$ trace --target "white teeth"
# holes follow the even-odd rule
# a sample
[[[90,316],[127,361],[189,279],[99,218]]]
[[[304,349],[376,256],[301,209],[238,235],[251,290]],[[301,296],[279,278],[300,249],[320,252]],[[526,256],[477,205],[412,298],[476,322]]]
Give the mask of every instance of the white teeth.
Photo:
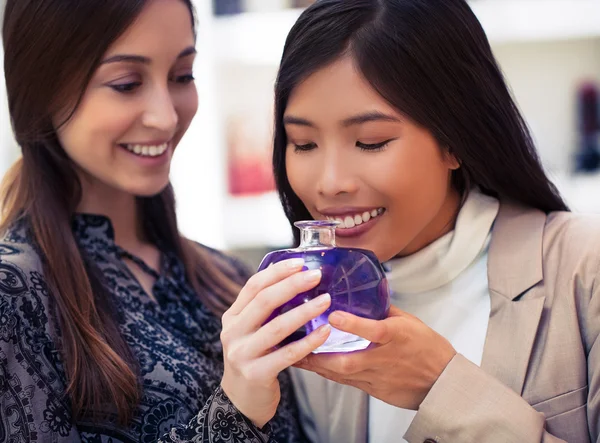
[[[366,211],[361,214],[350,215],[343,217],[345,218],[326,216],[327,220],[334,220],[339,222],[338,229],[345,229],[352,228],[361,224],[367,222],[371,219],[376,217],[380,215],[384,212],[384,208],[378,208],[380,209],[375,209],[370,212]]]
[[[136,144],[132,144],[124,145],[129,151],[141,156],[145,156],[154,157],[162,155],[168,148],[169,143],[163,143],[165,144],[154,146],[142,145]]]

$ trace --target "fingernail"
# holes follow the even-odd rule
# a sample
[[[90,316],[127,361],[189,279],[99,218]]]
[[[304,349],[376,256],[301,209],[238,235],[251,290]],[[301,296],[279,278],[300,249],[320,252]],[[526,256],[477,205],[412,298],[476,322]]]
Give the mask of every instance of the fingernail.
[[[323,336],[323,335],[327,335],[330,331],[331,330],[331,326],[329,324],[325,324],[321,326],[316,330],[316,332],[317,334]]]
[[[346,318],[346,316],[343,312],[337,311],[335,312],[334,312],[329,316],[329,320],[330,322],[338,325],[342,325]]]
[[[302,267],[304,264],[304,259],[300,258],[294,258],[292,259],[286,260],[285,265],[290,269],[294,269]]]
[[[321,307],[329,304],[331,300],[331,297],[329,293],[324,293],[326,294],[323,294],[314,299],[314,300],[318,307]]]
[[[305,271],[304,274],[304,279],[307,281],[314,281],[320,279],[321,275],[321,270],[320,270],[316,269],[318,270]]]

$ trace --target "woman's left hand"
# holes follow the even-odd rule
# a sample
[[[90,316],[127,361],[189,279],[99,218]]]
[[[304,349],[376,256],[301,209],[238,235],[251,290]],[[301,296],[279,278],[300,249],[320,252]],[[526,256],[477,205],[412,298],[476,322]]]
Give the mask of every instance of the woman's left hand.
[[[427,395],[435,382],[455,355],[456,351],[448,341],[415,317],[392,306],[388,318],[380,321],[366,319],[343,312],[337,311],[329,315],[330,324],[337,329],[357,335],[373,342],[366,350],[349,353],[317,354],[310,355],[294,366],[315,372],[326,378],[336,382],[357,387],[372,396],[397,407],[416,410]]]

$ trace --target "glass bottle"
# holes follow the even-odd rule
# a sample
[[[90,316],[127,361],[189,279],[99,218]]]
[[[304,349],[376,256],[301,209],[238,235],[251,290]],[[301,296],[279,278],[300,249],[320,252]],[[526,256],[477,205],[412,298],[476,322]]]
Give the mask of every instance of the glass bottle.
[[[348,312],[361,317],[380,320],[387,316],[390,305],[390,298],[388,285],[382,266],[372,251],[361,249],[336,247],[335,238],[335,229],[339,222],[326,220],[298,221],[294,225],[301,230],[301,242],[299,248],[274,251],[265,256],[259,267],[259,271],[274,263],[291,258],[304,258],[304,270],[322,269],[322,277],[320,284],[311,290],[300,294],[273,312],[268,321],[326,292],[331,295],[331,306],[326,312],[306,324],[282,342],[281,346],[304,337],[322,325],[328,323],[328,315],[337,310]],[[330,352],[348,352],[365,349],[371,342],[354,335],[333,328],[327,342],[313,352],[317,353]]]

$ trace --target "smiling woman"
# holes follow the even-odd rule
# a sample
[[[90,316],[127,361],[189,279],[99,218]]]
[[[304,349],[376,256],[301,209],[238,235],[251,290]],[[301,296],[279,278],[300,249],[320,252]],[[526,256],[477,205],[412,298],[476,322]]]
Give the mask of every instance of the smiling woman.
[[[289,98],[283,119],[288,143],[286,152],[287,180],[297,196],[304,202],[309,202],[307,209],[315,219],[333,216],[345,222],[336,232],[343,240],[342,245],[350,247],[367,246],[382,258],[387,259],[400,254],[406,255],[419,249],[450,229],[460,198],[458,191],[448,187],[452,173],[459,165],[454,157],[440,150],[436,141],[430,133],[412,122],[378,95],[361,74],[352,57],[343,57],[308,77],[295,87]],[[375,216],[362,223],[364,212],[370,215],[374,210]]]
[[[197,96],[192,71],[195,52],[193,31],[189,24],[189,14],[184,16],[185,6],[181,1],[169,9],[158,1],[148,5],[148,12],[140,16],[134,25],[116,40],[104,56],[89,82],[86,91],[74,112],[70,103],[54,119],[54,126],[58,128],[57,134],[62,147],[83,173],[82,186],[90,188],[83,191],[86,196],[94,192],[102,193],[104,188],[119,189],[130,194],[144,196],[156,195],[168,185],[171,159],[174,151],[197,109]],[[60,120],[65,116],[69,117],[66,122]]]
[[[261,392],[277,390],[278,399],[257,417],[232,389],[225,392],[221,386],[225,371],[220,318],[241,290],[249,275],[241,265],[223,254],[183,238],[177,228],[174,197],[169,178],[171,160],[199,105],[193,73],[196,40],[191,0],[8,0],[4,18],[5,73],[10,113],[22,156],[5,178],[1,194],[0,249],[0,440],[19,442],[51,441],[58,442],[93,441],[147,442],[188,440],[254,442],[271,440],[295,442],[302,439],[288,376],[275,373],[266,388],[257,384],[240,386],[255,400]]]
[[[275,129],[273,163],[280,198],[289,221],[333,218],[343,222],[336,230],[337,246],[372,250],[380,260],[387,262],[392,305],[388,319],[375,321],[337,311],[328,316],[331,327],[370,340],[370,348],[349,354],[311,355],[295,366],[304,369],[292,372],[307,431],[314,441],[355,443],[438,442],[478,443],[596,441],[600,438],[600,359],[597,351],[600,334],[600,219],[570,212],[542,168],[527,127],[503,79],[481,25],[465,0],[320,0],[301,14],[286,40],[275,88]]]

